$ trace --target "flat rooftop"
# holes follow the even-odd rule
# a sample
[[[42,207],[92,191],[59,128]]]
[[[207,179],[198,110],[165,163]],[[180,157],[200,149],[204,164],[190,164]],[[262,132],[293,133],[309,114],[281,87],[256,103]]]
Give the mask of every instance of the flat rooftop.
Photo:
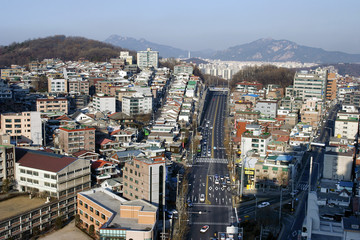
[[[46,204],[45,203],[46,199],[39,198],[35,198],[29,199],[29,195],[24,195],[26,196],[19,196],[2,201],[0,201],[0,221],[26,212],[39,207]]]

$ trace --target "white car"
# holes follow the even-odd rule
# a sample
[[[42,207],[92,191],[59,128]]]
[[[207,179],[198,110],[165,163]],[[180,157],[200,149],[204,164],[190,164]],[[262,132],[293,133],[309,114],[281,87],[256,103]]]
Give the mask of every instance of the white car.
[[[204,225],[200,230],[201,233],[205,233],[209,228],[209,225]]]
[[[202,202],[205,202],[205,195],[203,194],[201,194],[199,199],[201,203]]]
[[[268,206],[271,204],[268,202],[264,202],[260,204],[259,203],[258,208],[263,208]]]

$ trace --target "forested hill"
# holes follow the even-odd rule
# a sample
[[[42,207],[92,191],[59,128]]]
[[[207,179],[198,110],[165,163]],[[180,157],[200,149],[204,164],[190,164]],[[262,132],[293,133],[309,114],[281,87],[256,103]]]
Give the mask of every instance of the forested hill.
[[[67,37],[63,35],[54,36],[29,40],[19,43],[14,43],[7,46],[0,46],[0,68],[8,67],[12,64],[23,65],[35,60],[39,60],[40,61],[46,58],[58,58],[65,61],[70,60],[77,60],[81,58],[84,58],[90,61],[105,61],[110,59],[110,58],[119,56],[119,51],[126,50],[106,43],[81,37]],[[135,52],[130,51],[131,55],[135,56]]]

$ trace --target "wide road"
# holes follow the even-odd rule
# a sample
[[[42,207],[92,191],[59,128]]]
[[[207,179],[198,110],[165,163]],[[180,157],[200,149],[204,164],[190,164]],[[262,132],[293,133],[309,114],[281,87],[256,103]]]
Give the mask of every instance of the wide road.
[[[209,92],[210,95],[204,108],[205,116],[201,125],[203,138],[201,156],[197,157],[193,165],[189,179],[189,189],[188,200],[193,203],[193,207],[188,208],[190,218],[189,221],[190,229],[188,239],[200,240],[203,239],[208,239],[216,233],[226,231],[226,226],[230,226],[235,220],[235,214],[232,207],[232,202],[231,187],[226,181],[226,177],[229,173],[227,167],[227,162],[224,144],[224,123],[226,115],[227,92]],[[200,228],[205,225],[209,225],[209,230],[205,233],[200,233]],[[217,175],[218,181],[215,180]]]

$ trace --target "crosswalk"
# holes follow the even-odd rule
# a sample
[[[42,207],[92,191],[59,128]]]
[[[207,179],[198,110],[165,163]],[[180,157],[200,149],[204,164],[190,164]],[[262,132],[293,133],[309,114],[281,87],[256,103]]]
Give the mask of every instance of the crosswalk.
[[[197,158],[196,162],[199,163],[222,163],[227,164],[228,162],[228,160],[227,159],[217,158]]]
[[[310,184],[305,184],[307,183],[303,184],[299,184],[298,186],[298,189],[303,190],[307,190],[309,185]]]

